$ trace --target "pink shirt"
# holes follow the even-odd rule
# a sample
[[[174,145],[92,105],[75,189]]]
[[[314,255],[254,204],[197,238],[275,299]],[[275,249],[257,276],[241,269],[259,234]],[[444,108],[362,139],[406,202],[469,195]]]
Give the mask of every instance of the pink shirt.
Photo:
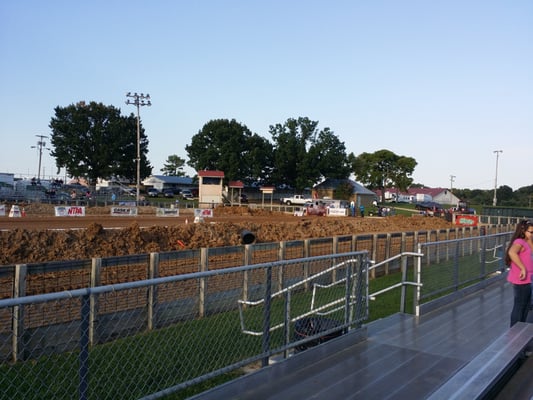
[[[533,272],[533,266],[532,251],[525,239],[518,238],[512,243],[521,245],[521,251],[519,252],[519,256],[523,264],[526,268],[526,277],[524,280],[520,280],[520,268],[512,261],[511,264],[507,279],[510,283],[517,284],[527,284],[531,283],[531,279]]]

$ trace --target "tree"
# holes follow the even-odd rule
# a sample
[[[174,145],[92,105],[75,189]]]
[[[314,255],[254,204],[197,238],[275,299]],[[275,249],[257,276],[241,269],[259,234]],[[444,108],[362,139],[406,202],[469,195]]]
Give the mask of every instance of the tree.
[[[410,157],[400,156],[388,150],[380,150],[373,153],[363,153],[356,157],[353,153],[348,156],[356,179],[371,189],[380,189],[382,192],[382,202],[384,202],[384,188],[395,186],[405,192],[413,180],[411,176],[417,164],[416,160]]]
[[[185,176],[185,172],[183,170],[185,163],[184,159],[174,154],[169,156],[168,157],[166,162],[161,170],[165,176]]]
[[[69,176],[86,178],[92,185],[96,184],[98,178],[122,177],[136,182],[137,136],[137,118],[132,114],[126,117],[120,115],[120,109],[94,102],[89,103],[81,102],[66,107],[57,107],[49,125],[52,131],[51,138],[51,143],[54,148],[51,154],[56,160],[56,165],[58,169],[65,167]],[[141,125],[140,133],[141,171],[141,178],[151,175],[152,167],[146,159],[148,140]]]
[[[188,165],[197,170],[222,170],[226,180],[249,180],[254,178],[255,174],[268,171],[272,152],[272,147],[267,140],[251,132],[247,127],[234,120],[219,119],[208,121],[198,133],[192,137],[191,144],[185,147],[189,158]]]
[[[345,144],[339,140],[340,139],[327,127],[318,133],[318,136],[310,148],[308,154],[311,163],[317,166],[318,172],[321,178],[345,179],[349,177],[350,173],[350,168],[347,158]]]
[[[509,206],[518,205],[513,197],[513,192],[512,188],[506,185],[503,185],[498,188],[496,193],[497,195],[497,200],[499,205],[504,205]]]
[[[321,178],[346,178],[350,175],[344,145],[328,127],[321,131],[317,129],[318,121],[312,121],[306,117],[300,117],[296,119],[289,119],[283,124],[272,125],[269,130],[274,142],[274,165],[273,178],[276,183],[283,183],[294,187],[299,190],[312,186]]]

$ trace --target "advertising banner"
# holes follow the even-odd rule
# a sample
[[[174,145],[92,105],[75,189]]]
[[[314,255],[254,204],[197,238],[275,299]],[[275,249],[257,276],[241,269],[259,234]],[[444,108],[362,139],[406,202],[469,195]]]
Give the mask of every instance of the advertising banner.
[[[179,215],[179,209],[175,208],[157,208],[156,211],[156,216],[161,217],[178,217]]]
[[[327,215],[330,216],[340,217],[348,215],[347,214],[347,209],[345,208],[328,208]]]
[[[455,216],[455,225],[464,226],[478,226],[479,222],[479,219],[477,215],[464,215],[460,214]]]
[[[213,209],[194,209],[194,216],[197,217],[204,217],[202,218],[209,217],[213,217]]]
[[[58,217],[68,217],[81,216],[81,217],[85,216],[85,207],[81,206],[56,206],[55,208],[54,206],[55,212],[55,216]]]
[[[137,214],[137,208],[135,207],[122,207],[114,206],[116,207],[111,207],[111,216],[136,216]]]

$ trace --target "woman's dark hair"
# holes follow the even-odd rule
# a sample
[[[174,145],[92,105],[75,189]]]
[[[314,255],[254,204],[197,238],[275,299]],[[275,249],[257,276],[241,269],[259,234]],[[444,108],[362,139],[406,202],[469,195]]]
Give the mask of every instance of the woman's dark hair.
[[[524,239],[525,237],[525,231],[529,228],[527,227],[533,226],[533,222],[529,220],[523,220],[518,223],[515,231],[512,237],[511,238],[506,250],[505,257],[505,264],[510,267],[511,261],[509,254],[509,250],[513,244],[514,241],[519,238]]]

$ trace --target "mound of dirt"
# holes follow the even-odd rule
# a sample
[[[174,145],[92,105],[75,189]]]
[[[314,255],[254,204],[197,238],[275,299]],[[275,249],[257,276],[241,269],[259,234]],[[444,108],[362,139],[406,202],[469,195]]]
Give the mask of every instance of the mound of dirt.
[[[257,242],[272,242],[357,234],[433,230],[451,228],[452,224],[440,218],[415,216],[411,217],[403,216],[353,218],[349,217],[298,217],[290,214],[260,209],[250,209],[246,207],[222,207],[214,210],[215,218],[205,218],[204,223],[192,223],[192,214],[185,214],[175,219],[144,218],[143,215],[154,215],[154,207],[141,207],[138,217],[127,220],[129,225],[119,229],[107,229],[103,226],[107,223],[118,224],[116,217],[110,217],[109,208],[86,208],[87,217],[71,218],[51,217],[44,219],[43,215],[53,215],[49,205],[28,205],[24,212],[30,217],[14,219],[0,216],[3,228],[0,234],[0,265],[41,262],[60,260],[74,260],[155,252],[212,247],[233,246],[242,244],[241,232],[246,229],[254,234]],[[84,228],[72,229],[69,224],[82,221],[86,223]],[[57,223],[58,219],[66,229],[49,229],[52,222]]]

